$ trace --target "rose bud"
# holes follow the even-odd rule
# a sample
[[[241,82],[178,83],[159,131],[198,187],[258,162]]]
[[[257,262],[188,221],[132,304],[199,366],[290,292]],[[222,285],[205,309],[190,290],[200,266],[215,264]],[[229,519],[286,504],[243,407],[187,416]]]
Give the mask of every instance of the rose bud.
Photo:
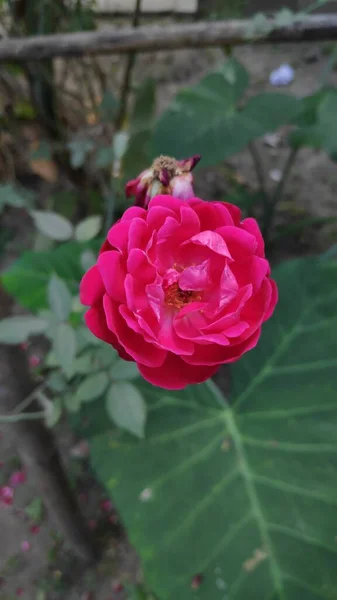
[[[187,200],[178,199],[168,195],[160,195],[150,200],[147,210],[135,206],[128,209],[119,221],[112,226],[102,247],[96,264],[85,274],[80,286],[80,296],[83,304],[90,307],[85,316],[86,324],[93,334],[115,348],[123,359],[136,362],[141,375],[152,384],[167,389],[181,389],[190,384],[201,383],[214,375],[220,365],[238,360],[242,355],[256,346],[260,336],[263,323],[271,317],[277,302],[277,286],[270,276],[270,266],[265,257],[264,243],[257,221],[252,218],[242,219],[238,206],[223,202],[207,202],[195,197]]]
[[[185,200],[194,197],[193,185],[193,177],[191,172],[199,161],[201,157],[198,154],[188,159],[177,161],[176,159],[165,156],[161,156],[155,160],[151,168],[144,171],[135,179],[127,183],[125,190],[127,197],[135,196],[136,200],[135,205],[147,208],[149,202],[154,196],[166,194]]]

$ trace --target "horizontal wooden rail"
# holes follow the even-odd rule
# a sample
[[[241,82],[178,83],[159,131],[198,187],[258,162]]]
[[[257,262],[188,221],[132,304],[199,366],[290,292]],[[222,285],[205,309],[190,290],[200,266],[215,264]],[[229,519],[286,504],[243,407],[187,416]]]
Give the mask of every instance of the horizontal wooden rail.
[[[251,30],[252,20],[230,20],[214,22],[201,22],[186,24],[147,26],[140,27],[136,30],[132,28],[105,28],[97,31],[35,36],[18,38],[3,38],[0,42],[0,62],[17,61],[21,62],[32,61],[57,57],[68,57],[91,54],[139,52],[163,50],[174,50],[182,48],[195,48],[244,44],[248,42],[260,43],[275,42],[290,42],[332,40],[337,39],[337,13],[305,17],[286,27],[278,27],[272,18],[268,22],[272,30],[266,35],[247,36]]]

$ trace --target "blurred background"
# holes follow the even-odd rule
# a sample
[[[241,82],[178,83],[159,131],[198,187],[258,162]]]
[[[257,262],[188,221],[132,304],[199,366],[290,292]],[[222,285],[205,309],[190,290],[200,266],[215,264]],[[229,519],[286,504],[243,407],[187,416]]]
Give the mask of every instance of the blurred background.
[[[200,152],[202,159],[194,174],[196,194],[205,199],[235,202],[246,216],[256,216],[264,232],[268,257],[274,265],[285,259],[322,254],[337,242],[337,185],[337,43],[332,40],[301,42],[255,44],[256,39],[269,34],[271,15],[280,26],[291,27],[306,15],[337,14],[337,2],[298,0],[239,0],[75,0],[0,0],[0,31],[2,48],[10,36],[19,42],[21,37],[156,25],[161,26],[227,19],[248,19],[243,43],[235,47],[191,48],[141,53],[99,55],[85,52],[72,56],[21,62],[0,60],[0,260],[2,275],[0,316],[4,321],[12,315],[26,320],[0,325],[0,343],[20,344],[26,377],[41,389],[37,410],[42,412],[60,451],[70,485],[88,527],[102,551],[99,563],[85,568],[45,506],[45,499],[17,455],[19,431],[0,421],[0,599],[138,600],[155,599],[143,578],[138,556],[128,539],[117,510],[89,466],[89,450],[86,438],[92,417],[81,411],[81,405],[100,398],[107,384],[104,378],[91,380],[112,359],[85,334],[82,324],[83,309],[78,300],[78,284],[85,270],[91,266],[105,233],[134,201],[125,197],[124,184],[150,165],[161,152],[181,159]],[[16,361],[2,349],[0,371]],[[112,378],[132,381],[136,376],[132,369],[120,376],[115,368]],[[228,374],[222,370],[217,381],[224,391],[228,390]],[[197,573],[191,590],[199,589],[201,581]],[[201,88],[210,93],[207,101],[202,97]],[[233,598],[222,594],[221,600]]]

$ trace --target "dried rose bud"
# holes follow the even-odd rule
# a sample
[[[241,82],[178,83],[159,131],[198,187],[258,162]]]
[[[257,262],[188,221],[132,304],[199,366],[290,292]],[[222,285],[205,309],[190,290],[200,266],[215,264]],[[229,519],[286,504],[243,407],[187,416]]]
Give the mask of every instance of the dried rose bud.
[[[193,177],[191,172],[200,160],[200,155],[196,155],[188,159],[177,161],[176,159],[165,156],[161,156],[156,159],[150,168],[144,171],[135,179],[128,182],[125,189],[127,197],[135,196],[136,200],[135,205],[146,208],[153,197],[159,195],[168,195],[185,200],[194,197],[193,182]]]

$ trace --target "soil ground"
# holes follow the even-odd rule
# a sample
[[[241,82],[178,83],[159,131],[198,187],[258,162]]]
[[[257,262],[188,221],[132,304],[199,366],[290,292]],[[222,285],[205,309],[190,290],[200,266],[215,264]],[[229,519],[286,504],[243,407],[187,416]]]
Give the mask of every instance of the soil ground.
[[[20,596],[26,600],[52,600],[60,598],[67,600],[124,600],[126,593],[117,591],[116,585],[126,574],[133,580],[142,577],[136,555],[122,532],[118,530],[118,517],[111,506],[104,503],[104,491],[92,480],[86,459],[74,458],[71,450],[75,443],[74,435],[63,425],[55,431],[66,466],[74,484],[81,507],[93,530],[100,536],[100,530],[106,531],[104,559],[96,568],[85,571],[73,560],[65,544],[58,540],[50,515],[43,513],[39,530],[32,529],[33,520],[24,512],[37,495],[28,473],[26,482],[17,488],[13,506],[0,507],[0,600],[11,600]],[[285,90],[300,96],[310,94],[318,87],[327,58],[321,44],[306,45],[243,47],[234,53],[245,65],[251,76],[251,92],[271,88],[268,79],[270,71],[285,62],[295,67],[295,80]],[[337,167],[324,153],[304,149],[300,154],[287,187],[285,200],[295,212],[304,211],[311,216],[336,217],[337,213],[336,193]],[[143,78],[148,74],[156,78],[159,86],[159,103],[161,111],[180,87],[197,81],[210,68],[224,57],[221,51],[204,50],[200,51],[186,51],[145,56],[139,59],[136,77]],[[303,252],[303,245],[307,244],[309,251],[325,249],[336,237],[336,229],[330,226],[318,233],[311,230],[301,232],[302,239],[290,242],[284,253],[297,254]],[[199,172],[195,186],[200,196],[210,198],[223,197],[226,191],[224,176],[217,168]],[[5,482],[19,464],[14,443],[5,427],[1,427],[0,444],[0,481]],[[274,185],[273,170],[283,168],[289,150],[282,143],[276,148],[270,148],[261,140],[259,147],[264,163],[268,186]],[[257,185],[249,154],[244,152],[230,161],[242,178],[253,187]],[[23,232],[29,244],[29,227],[22,223],[16,230],[21,239]],[[18,253],[14,245],[6,258],[6,263]],[[337,84],[336,71],[331,78],[331,83]],[[110,59],[104,59],[107,66]]]

